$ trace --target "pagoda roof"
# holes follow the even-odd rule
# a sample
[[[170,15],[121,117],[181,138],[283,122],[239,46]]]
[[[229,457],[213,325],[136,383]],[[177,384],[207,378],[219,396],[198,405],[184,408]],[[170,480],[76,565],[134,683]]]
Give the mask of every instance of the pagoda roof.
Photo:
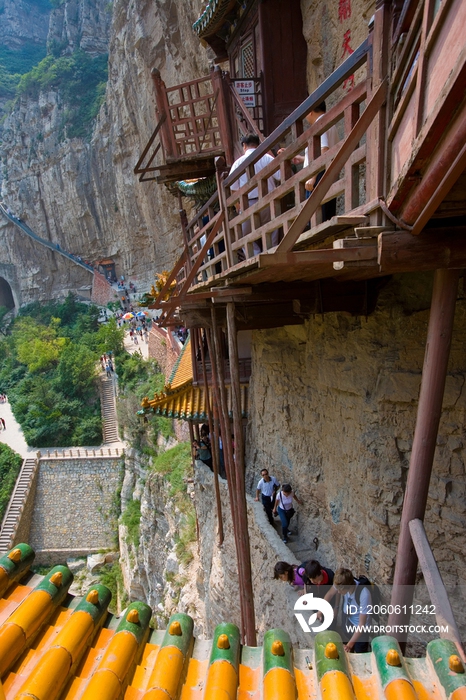
[[[139,413],[154,413],[161,416],[197,422],[207,420],[207,399],[204,386],[196,386],[192,384],[194,379],[190,336],[189,336],[174,366],[169,379],[162,392],[155,394],[153,399],[144,398],[141,405],[143,410]],[[249,391],[249,384],[241,384],[241,402],[242,416],[247,417],[248,413]],[[230,413],[232,404],[231,385],[226,384],[227,402]],[[208,387],[210,405],[212,406],[214,398],[212,387]]]

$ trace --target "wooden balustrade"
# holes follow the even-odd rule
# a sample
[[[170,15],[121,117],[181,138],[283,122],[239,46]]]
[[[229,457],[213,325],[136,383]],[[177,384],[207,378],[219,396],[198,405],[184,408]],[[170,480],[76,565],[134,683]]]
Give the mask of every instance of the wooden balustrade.
[[[341,84],[349,70],[354,70],[365,62],[370,45],[366,42],[350,66],[341,67],[323,89],[318,90],[269,137],[254,152],[238,169],[224,180],[221,188],[187,225],[188,257],[192,266],[197,262],[198,269],[189,286],[205,285],[235,268],[244,268],[250,260],[255,262],[257,253],[270,250],[286,235],[306,200],[306,181],[324,171],[337,154],[358,120],[367,100],[366,80],[362,81],[311,127],[303,131],[302,125],[303,117],[325,97],[341,90]],[[341,213],[357,210],[365,204],[365,183],[364,179],[366,151],[362,138],[351,153],[340,175],[320,204],[339,196]],[[285,149],[267,166],[255,174],[254,165],[270,148],[283,145]],[[320,136],[333,127],[336,129],[338,142],[326,152],[320,153]],[[303,155],[305,147],[309,149],[309,165],[301,168],[292,166],[295,156]],[[237,191],[232,191],[231,184],[245,172],[249,181]],[[178,294],[187,291],[186,283],[187,273],[179,274]],[[311,219],[311,227],[321,223],[322,214],[320,206]],[[257,187],[258,194],[257,202],[248,198],[248,194]],[[269,192],[268,181],[275,176],[278,184]],[[219,230],[207,246],[206,243],[216,224]],[[223,211],[224,222],[218,222]]]

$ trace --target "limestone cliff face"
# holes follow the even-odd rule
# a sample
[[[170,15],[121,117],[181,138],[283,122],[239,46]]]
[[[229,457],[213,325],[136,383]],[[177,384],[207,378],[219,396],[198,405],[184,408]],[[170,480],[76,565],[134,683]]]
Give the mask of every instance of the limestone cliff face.
[[[366,319],[339,314],[312,317],[302,326],[255,332],[253,336],[252,401],[248,430],[248,465],[249,485],[253,489],[261,468],[266,467],[282,482],[292,482],[305,505],[298,510],[299,535],[309,543],[317,536],[320,542],[317,554],[320,560],[331,567],[348,566],[379,581],[388,581],[393,570],[403,497],[412,444],[425,345],[432,276],[427,274],[393,279],[381,294],[376,311]],[[426,517],[426,531],[447,585],[465,581],[466,577],[465,561],[457,556],[465,545],[466,508],[464,479],[466,458],[464,423],[466,406],[465,301],[464,294],[458,301],[450,361]]]
[[[28,44],[44,45],[47,37],[51,6],[44,2],[40,3],[29,0],[0,0],[0,45],[9,49],[18,50]]]
[[[308,63],[307,67],[309,91],[312,92],[326,78],[364,41],[368,34],[368,24],[375,11],[375,0],[338,0],[338,2],[327,2],[320,0],[301,0],[301,8],[303,19],[303,33],[308,45]],[[350,86],[349,82],[342,88],[346,91]]]
[[[79,48],[92,55],[107,53],[113,8],[112,2],[94,2],[87,0],[68,0],[53,11],[51,17],[48,35],[48,43],[51,48],[62,48],[66,53],[70,53]]]
[[[181,238],[176,202],[166,189],[153,183],[139,183],[132,171],[155,125],[155,107],[150,72],[154,66],[160,69],[167,86],[206,73],[208,68],[205,56],[191,28],[200,8],[200,2],[189,3],[182,11],[175,0],[154,2],[147,0],[117,1],[111,6],[107,0],[68,0],[51,14],[49,45],[64,46],[65,53],[79,47],[92,55],[109,51],[109,73],[105,102],[101,109],[90,141],[66,138],[66,110],[60,93],[52,90],[34,99],[22,97],[4,124],[1,151],[3,163],[3,198],[14,212],[21,216],[38,234],[60,244],[62,248],[92,260],[114,257],[119,271],[145,285],[152,281],[154,272],[170,266],[179,253]],[[16,295],[24,301],[49,298],[76,284],[88,284],[88,275],[36,245],[24,242],[10,224],[0,220],[0,236],[5,243],[0,250],[0,262],[26,271],[26,276],[15,274],[21,285]]]

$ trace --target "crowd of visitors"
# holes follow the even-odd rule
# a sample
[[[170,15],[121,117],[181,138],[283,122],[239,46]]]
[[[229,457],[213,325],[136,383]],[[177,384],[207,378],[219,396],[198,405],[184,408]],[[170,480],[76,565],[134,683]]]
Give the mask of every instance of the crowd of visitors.
[[[300,591],[302,595],[312,593],[315,597],[322,598],[331,603],[334,611],[334,617],[330,628],[340,633],[346,641],[344,645],[346,652],[363,653],[370,650],[369,632],[371,620],[371,612],[378,595],[378,588],[364,576],[357,577],[347,568],[338,568],[335,572],[331,569],[323,566],[316,560],[311,560],[300,565],[296,565],[281,561],[276,563],[274,569],[274,578],[289,583],[295,590]],[[322,619],[322,613],[318,612],[317,618]]]

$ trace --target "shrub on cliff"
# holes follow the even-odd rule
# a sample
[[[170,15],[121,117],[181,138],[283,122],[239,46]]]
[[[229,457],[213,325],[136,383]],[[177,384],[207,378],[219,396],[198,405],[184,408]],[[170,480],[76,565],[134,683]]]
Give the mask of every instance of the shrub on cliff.
[[[0,522],[2,521],[7,506],[23,461],[21,456],[15,452],[8,446],[0,443]]]
[[[125,436],[130,442],[132,447],[148,454],[156,454],[158,450],[158,439],[160,435],[166,439],[174,435],[172,420],[161,416],[150,415],[146,418],[137,415],[137,411],[141,409],[141,401],[146,396],[153,396],[154,392],[162,391],[165,382],[165,378],[155,360],[145,360],[137,353],[131,355],[125,352],[118,354],[116,360],[120,391],[118,405],[119,423],[125,427]]]
[[[108,72],[108,54],[93,57],[78,48],[71,56],[61,56],[57,57],[52,54],[48,55],[27,73],[21,76],[17,89],[17,94],[37,97],[41,91],[52,90],[60,92],[66,107],[64,120],[62,125],[63,135],[69,138],[89,136],[91,123],[97,115],[104,98]]]

